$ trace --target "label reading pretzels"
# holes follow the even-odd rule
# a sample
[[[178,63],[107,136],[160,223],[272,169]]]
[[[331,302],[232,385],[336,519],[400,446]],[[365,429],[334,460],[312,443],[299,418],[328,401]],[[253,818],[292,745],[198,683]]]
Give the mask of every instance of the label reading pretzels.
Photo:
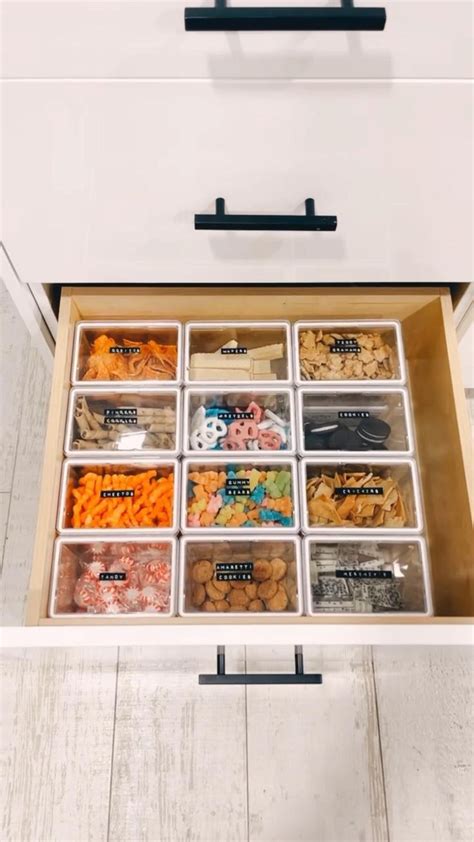
[[[228,412],[221,412],[217,414],[217,418],[224,421],[241,420],[254,420],[254,412]]]
[[[253,562],[244,562],[242,563],[216,563],[215,568],[215,576],[218,581],[252,581],[253,573]]]

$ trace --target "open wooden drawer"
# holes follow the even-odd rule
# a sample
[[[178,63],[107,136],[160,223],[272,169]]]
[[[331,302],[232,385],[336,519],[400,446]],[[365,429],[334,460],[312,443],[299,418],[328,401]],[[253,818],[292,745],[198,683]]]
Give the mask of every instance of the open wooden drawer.
[[[28,603],[27,624],[36,628],[37,639],[53,645],[87,644],[232,643],[445,643],[466,641],[470,635],[469,618],[473,605],[474,579],[471,552],[471,523],[469,449],[470,436],[467,412],[460,375],[450,290],[446,288],[390,288],[230,287],[218,289],[212,287],[96,288],[63,288],[35,548]],[[48,619],[47,608],[68,396],[74,326],[78,319],[140,318],[189,320],[232,319],[245,312],[255,319],[400,319],[402,326],[413,406],[430,557],[434,610],[434,617],[372,617],[264,619],[257,623],[248,618],[208,622],[205,617],[157,619]]]

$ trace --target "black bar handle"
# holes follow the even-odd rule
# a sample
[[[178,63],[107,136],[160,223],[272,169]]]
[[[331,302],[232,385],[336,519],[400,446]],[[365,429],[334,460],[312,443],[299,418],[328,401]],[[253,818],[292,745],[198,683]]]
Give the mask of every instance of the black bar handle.
[[[354,7],[352,0],[341,0],[341,7],[227,7],[225,0],[215,0],[215,6],[200,8],[191,7],[185,8],[185,31],[309,31],[313,30],[328,31],[383,31],[386,23],[386,10],[382,7]]]
[[[337,216],[329,215],[323,216],[315,214],[314,199],[308,198],[305,202],[305,215],[271,215],[227,214],[225,208],[225,200],[217,197],[215,214],[195,214],[194,230],[213,230],[272,231],[335,231],[337,227]]]
[[[225,646],[217,646],[217,674],[199,674],[199,685],[257,685],[318,684],[322,684],[322,673],[305,674],[304,670],[303,651],[301,646],[295,646],[295,674],[272,673],[254,674],[227,674],[225,668]]]

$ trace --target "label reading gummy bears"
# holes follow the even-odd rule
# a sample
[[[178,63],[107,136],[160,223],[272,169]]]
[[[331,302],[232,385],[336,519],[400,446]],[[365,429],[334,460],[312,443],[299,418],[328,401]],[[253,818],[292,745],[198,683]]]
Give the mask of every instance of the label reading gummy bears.
[[[251,562],[243,562],[241,563],[216,563],[216,579],[219,581],[252,581],[253,563]]]
[[[228,478],[226,482],[225,489],[227,495],[232,496],[250,496],[251,492],[250,487],[250,480],[247,478]]]

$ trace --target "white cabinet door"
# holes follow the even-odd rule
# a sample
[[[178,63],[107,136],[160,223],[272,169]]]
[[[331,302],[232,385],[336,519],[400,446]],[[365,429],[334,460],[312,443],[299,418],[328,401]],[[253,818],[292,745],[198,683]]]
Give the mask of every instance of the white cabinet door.
[[[472,74],[472,0],[354,0],[357,7],[385,7],[387,14],[386,30],[377,32],[184,32],[184,6],[213,6],[212,0],[66,0],[59,2],[7,0],[3,4],[2,75],[12,78],[94,78],[267,78],[470,78]],[[339,0],[233,0],[232,6],[339,6]]]
[[[472,90],[468,83],[267,82],[108,82],[8,82],[3,90],[3,241],[23,282],[58,283],[406,282],[463,282],[472,279],[472,189]],[[194,213],[211,213],[217,196],[225,197],[229,213],[302,214],[306,197],[315,197],[317,213],[338,215],[338,231],[320,233],[194,231]]]

